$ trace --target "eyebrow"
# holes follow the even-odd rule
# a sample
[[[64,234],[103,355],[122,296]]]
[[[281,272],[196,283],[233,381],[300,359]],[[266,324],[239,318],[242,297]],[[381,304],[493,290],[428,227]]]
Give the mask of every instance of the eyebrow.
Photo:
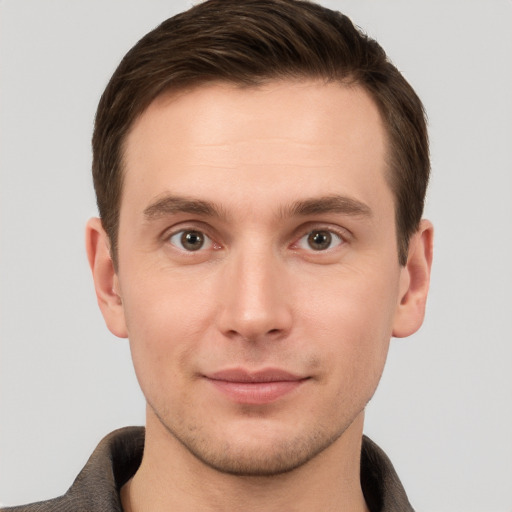
[[[336,213],[356,217],[372,217],[372,212],[369,206],[358,200],[350,197],[337,195],[330,195],[317,198],[313,198],[294,202],[289,208],[284,209],[281,213],[282,216],[302,216],[315,215],[329,213]]]
[[[298,216],[306,216],[330,213],[336,213],[356,217],[372,217],[372,211],[365,203],[350,197],[335,195],[295,201],[289,206],[280,209],[279,214],[282,218]],[[144,217],[148,220],[154,220],[162,217],[179,213],[189,213],[209,217],[226,218],[227,216],[223,209],[209,201],[187,197],[166,195],[157,199],[144,210]]]
[[[208,201],[180,196],[166,195],[152,202],[144,211],[144,217],[148,220],[153,220],[165,216],[172,215],[178,213],[187,213],[211,217],[225,217],[224,212],[216,205]]]

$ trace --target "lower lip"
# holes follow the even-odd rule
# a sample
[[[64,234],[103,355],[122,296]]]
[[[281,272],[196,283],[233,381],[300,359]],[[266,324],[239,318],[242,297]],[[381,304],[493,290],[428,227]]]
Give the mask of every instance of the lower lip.
[[[237,382],[218,380],[210,380],[211,383],[222,393],[232,400],[238,403],[259,405],[273,402],[295,390],[302,385],[306,379],[301,380],[266,382]]]

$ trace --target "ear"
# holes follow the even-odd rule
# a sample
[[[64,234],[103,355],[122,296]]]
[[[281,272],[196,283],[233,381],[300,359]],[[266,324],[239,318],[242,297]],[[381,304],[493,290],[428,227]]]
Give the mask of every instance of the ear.
[[[394,337],[406,337],[417,331],[423,323],[430,280],[433,250],[433,226],[428,220],[422,220],[417,231],[410,239],[407,264],[401,269],[399,296],[399,300],[395,314],[392,333]]]
[[[102,313],[107,326],[112,333],[117,336],[123,338],[128,338],[123,306],[120,294],[119,281],[110,254],[110,242],[99,218],[91,218],[86,225],[86,248],[90,267],[92,272],[98,304]]]

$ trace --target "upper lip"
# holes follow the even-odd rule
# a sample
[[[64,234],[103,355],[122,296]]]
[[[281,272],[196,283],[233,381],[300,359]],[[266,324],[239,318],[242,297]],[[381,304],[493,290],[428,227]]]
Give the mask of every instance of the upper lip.
[[[208,379],[229,382],[259,383],[287,381],[297,381],[302,380],[305,378],[284,370],[276,368],[268,368],[254,371],[241,368],[232,368],[211,373],[206,375]]]

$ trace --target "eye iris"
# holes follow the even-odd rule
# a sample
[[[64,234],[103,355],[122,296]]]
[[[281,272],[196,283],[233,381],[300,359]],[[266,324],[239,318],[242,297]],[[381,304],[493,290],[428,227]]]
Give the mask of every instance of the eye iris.
[[[200,232],[194,231],[187,231],[182,234],[181,238],[181,242],[184,248],[191,251],[195,251],[200,249],[204,244],[204,236]]]
[[[327,249],[331,245],[332,239],[332,235],[327,231],[314,231],[309,234],[308,239],[308,243],[310,247],[314,250],[320,250]]]

